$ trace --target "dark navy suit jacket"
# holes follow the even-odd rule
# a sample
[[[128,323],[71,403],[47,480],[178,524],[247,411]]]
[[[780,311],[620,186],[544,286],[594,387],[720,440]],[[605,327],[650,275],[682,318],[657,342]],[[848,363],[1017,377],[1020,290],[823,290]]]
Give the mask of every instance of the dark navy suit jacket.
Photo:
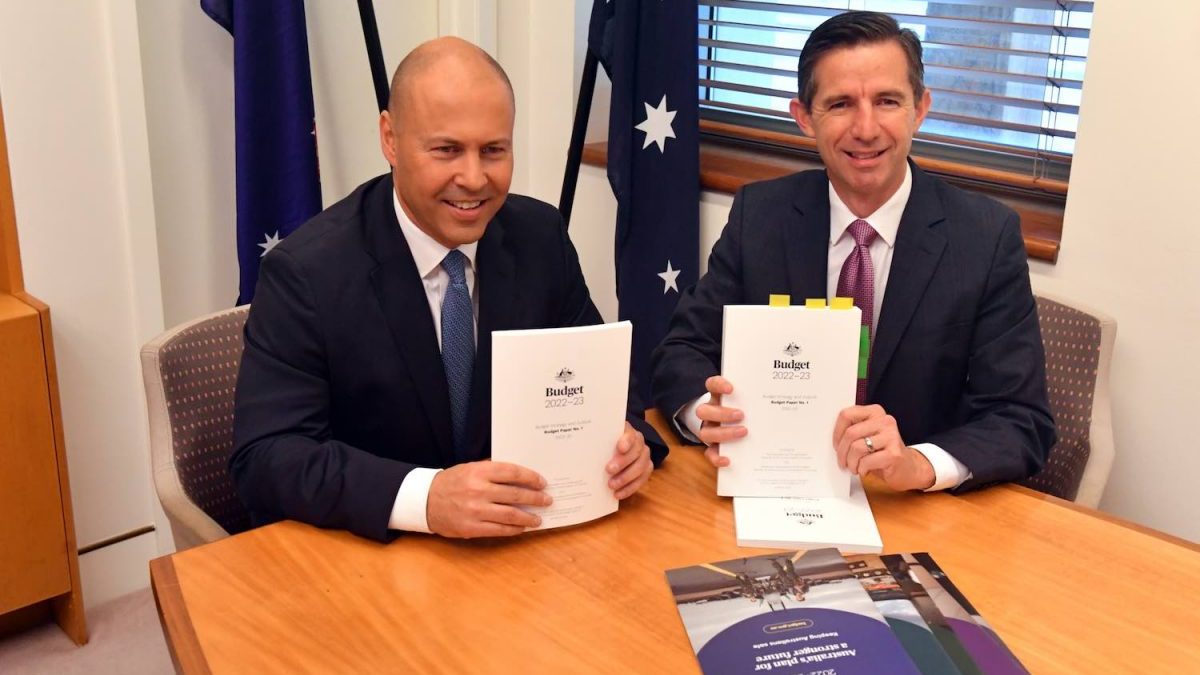
[[[387,525],[400,483],[414,467],[448,467],[458,462],[452,449],[449,395],[436,334],[424,287],[395,215],[390,174],[371,180],[305,224],[265,256],[245,331],[245,348],[237,385],[233,452],[228,463],[239,494],[258,524],[289,518],[382,540],[390,538]],[[510,194],[479,242],[476,259],[479,324],[470,411],[468,462],[490,457],[491,331],[586,325],[603,321],[590,298],[575,252],[557,209],[533,199]],[[666,445],[642,419],[641,407],[631,392],[630,420],[646,437],[656,465],[666,456]]]
[[[1046,395],[1044,353],[1017,213],[994,200],[955,188],[913,166],[912,190],[900,223],[870,360],[867,401],[877,403],[895,417],[905,443],[934,442],[964,464],[974,474],[961,490],[1027,477],[1039,471],[1056,437]],[[830,222],[827,174],[819,169],[745,186],[735,197],[726,227],[711,253],[707,274],[681,297],[666,337],[653,356],[655,404],[669,417],[705,392],[705,378],[719,373],[723,305],[768,303],[769,294],[789,294],[795,302],[826,296]]]

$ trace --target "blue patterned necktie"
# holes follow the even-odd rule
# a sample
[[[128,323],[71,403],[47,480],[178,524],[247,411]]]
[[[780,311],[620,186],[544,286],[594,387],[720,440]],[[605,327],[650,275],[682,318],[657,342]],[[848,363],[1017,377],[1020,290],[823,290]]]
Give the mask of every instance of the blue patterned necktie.
[[[441,267],[447,272],[450,282],[443,299],[441,309],[441,324],[442,358],[449,391],[454,449],[457,456],[461,458],[466,457],[467,443],[467,416],[469,404],[475,351],[472,302],[466,281],[465,270],[468,260],[461,251],[451,250],[441,262]]]

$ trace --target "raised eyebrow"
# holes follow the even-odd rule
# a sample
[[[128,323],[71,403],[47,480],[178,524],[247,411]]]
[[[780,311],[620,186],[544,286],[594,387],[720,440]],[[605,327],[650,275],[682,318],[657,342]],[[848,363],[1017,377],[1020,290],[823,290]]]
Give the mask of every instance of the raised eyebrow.
[[[881,91],[877,96],[877,98],[892,98],[901,100],[905,100],[906,96],[904,92],[900,90]]]

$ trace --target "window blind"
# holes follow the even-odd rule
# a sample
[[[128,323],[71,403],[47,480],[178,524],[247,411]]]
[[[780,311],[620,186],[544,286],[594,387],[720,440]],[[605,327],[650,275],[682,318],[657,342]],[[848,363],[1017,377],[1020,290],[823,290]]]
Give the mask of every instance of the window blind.
[[[932,94],[933,106],[916,139],[914,154],[1060,180],[1067,179],[1073,152],[1094,2],[1078,0],[699,0],[699,59],[702,115],[715,120],[800,134],[788,114],[788,102],[796,96],[797,59],[810,32],[825,19],[850,9],[886,12],[919,36],[924,50],[925,84]]]

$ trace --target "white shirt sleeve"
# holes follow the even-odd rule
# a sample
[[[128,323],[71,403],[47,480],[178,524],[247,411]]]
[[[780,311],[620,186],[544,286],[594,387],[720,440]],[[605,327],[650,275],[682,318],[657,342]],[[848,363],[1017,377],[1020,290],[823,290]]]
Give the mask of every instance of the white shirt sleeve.
[[[428,495],[433,479],[442,470],[427,468],[414,468],[405,477],[398,491],[388,523],[389,529],[430,533],[427,521],[427,505]]]
[[[927,443],[910,446],[919,452],[930,462],[935,474],[935,480],[933,485],[925,490],[926,492],[939,491],[957,487],[973,476],[966,466],[938,445]]]
[[[694,443],[702,443],[699,439],[699,433],[702,422],[698,417],[696,411],[698,406],[709,402],[711,396],[708,392],[678,410],[673,420],[677,430],[684,438]]]

